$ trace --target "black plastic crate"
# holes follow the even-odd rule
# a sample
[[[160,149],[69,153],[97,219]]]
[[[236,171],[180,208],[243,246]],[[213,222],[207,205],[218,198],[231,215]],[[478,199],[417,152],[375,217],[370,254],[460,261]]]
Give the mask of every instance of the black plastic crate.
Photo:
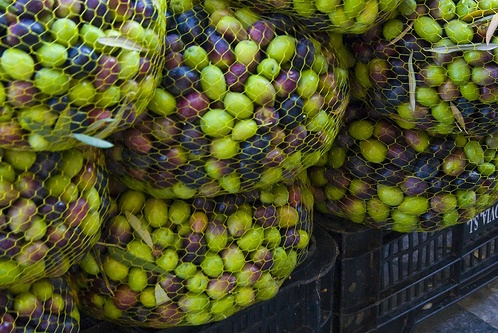
[[[275,297],[267,301],[261,302],[236,313],[224,320],[200,326],[186,326],[159,330],[139,328],[121,327],[115,324],[106,322],[97,322],[91,318],[83,317],[81,333],[224,333],[324,333],[331,332],[333,323],[332,309],[335,260],[338,254],[338,246],[330,235],[320,227],[316,227],[312,236],[308,255],[305,261],[298,266],[289,279],[285,281],[280,290]]]
[[[439,231],[407,234],[373,229],[325,215],[317,215],[317,224],[325,227],[339,245],[339,255],[336,261],[333,312],[333,333],[361,333],[370,332],[395,333],[410,332],[415,323],[451,304],[490,281],[498,275],[498,204],[482,213],[469,222]]]

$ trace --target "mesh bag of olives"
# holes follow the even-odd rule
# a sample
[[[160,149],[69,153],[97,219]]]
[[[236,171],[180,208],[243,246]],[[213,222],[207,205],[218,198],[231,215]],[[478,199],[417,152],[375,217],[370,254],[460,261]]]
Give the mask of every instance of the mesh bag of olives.
[[[47,278],[43,278],[30,283],[23,283],[0,289],[0,308],[1,312],[0,327],[0,332],[5,333],[20,332],[31,333],[29,332],[50,333],[60,332],[63,333],[78,333],[80,328],[80,317],[76,302],[76,296],[74,291],[70,285],[66,275],[65,275],[60,277]]]
[[[116,196],[117,206],[116,212],[104,225],[101,241],[80,263],[71,268],[71,278],[78,291],[80,310],[96,318],[130,326],[164,328],[173,326],[198,325],[223,319],[257,302],[272,298],[295,268],[306,257],[312,226],[313,196],[308,186],[297,180],[289,184],[279,183],[267,188],[241,194],[228,194],[212,198],[198,197],[189,200],[177,199],[157,199],[142,192],[124,187]]]
[[[70,266],[83,258],[85,254],[100,238],[100,228],[109,206],[107,175],[102,167],[103,157],[102,151],[92,148],[75,148],[60,152],[38,152],[1,149],[0,155],[0,288],[6,288],[13,284],[29,283],[39,278],[59,276],[68,270]]]
[[[241,2],[257,11],[279,13],[284,13],[291,16],[296,22],[303,25],[309,30],[313,32],[320,31],[331,31],[339,33],[343,33],[360,34],[365,32],[373,26],[385,21],[395,13],[398,6],[404,0],[317,0],[313,1],[309,0],[242,0]]]
[[[403,232],[439,230],[452,225],[466,222],[483,210],[494,204],[498,197],[498,189],[496,185],[496,167],[498,166],[497,141],[496,137],[473,137],[460,134],[435,135],[419,129],[406,127],[404,122],[398,123],[364,106],[351,104],[346,113],[345,125],[338,136],[332,148],[319,164],[307,170],[312,186],[317,211],[347,218],[351,221],[368,225],[375,228],[383,228]]]
[[[156,87],[162,66],[161,50],[164,43],[166,1],[143,0],[21,0],[21,1],[0,1],[0,146],[9,149],[40,151],[57,151],[71,148],[84,143],[105,147],[110,144],[102,140],[117,129],[129,126],[137,116],[143,112]]]
[[[498,75],[498,64],[496,60],[498,40],[494,35],[495,29],[493,16],[498,9],[498,4],[492,1],[452,1],[448,0],[416,1],[405,0],[399,7],[399,15],[372,29],[361,36],[349,36],[352,50],[358,60],[354,72],[354,79],[360,95],[374,107],[394,118],[400,118],[415,125],[422,130],[428,130],[442,134],[461,133],[472,135],[487,135],[495,132],[498,128],[498,86],[496,82]]]
[[[309,35],[297,37],[278,28],[276,24],[255,14],[250,15],[233,6],[216,10],[206,5],[172,14],[168,18],[166,57],[162,83],[156,90],[146,112],[137,119],[133,127],[116,133],[108,139],[115,146],[105,152],[110,172],[119,176],[129,186],[161,198],[187,198],[243,192],[295,177],[301,170],[314,164],[323,152],[328,150],[338,130],[348,99],[347,71],[336,65],[334,55]]]

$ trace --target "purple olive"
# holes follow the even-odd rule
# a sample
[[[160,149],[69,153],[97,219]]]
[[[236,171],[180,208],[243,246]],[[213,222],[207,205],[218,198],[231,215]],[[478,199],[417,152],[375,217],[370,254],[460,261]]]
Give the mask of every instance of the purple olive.
[[[9,232],[8,234],[0,233],[0,256],[7,258],[10,258],[18,254],[20,251],[21,242],[11,234]],[[1,305],[1,300],[0,302],[0,307]]]
[[[244,92],[244,85],[248,78],[250,73],[247,69],[245,65],[237,62],[233,62],[228,68],[225,73],[225,79],[227,86],[231,91],[238,92]]]
[[[409,196],[413,196],[420,195],[427,191],[428,187],[429,187],[429,183],[422,179],[418,177],[414,176],[407,176],[404,181],[400,184],[400,187],[405,194]]]
[[[32,106],[36,103],[36,98],[40,91],[35,87],[33,82],[29,81],[25,81],[13,80],[15,81],[10,81],[7,87],[7,99],[11,106],[19,108],[23,108],[27,107]]]
[[[255,251],[250,254],[250,257],[252,261],[253,262],[262,270],[266,270],[270,269],[273,265],[273,256],[272,252],[267,248],[262,246]]]
[[[97,70],[98,66],[99,55],[90,47],[83,44],[79,44],[68,48],[67,52],[68,56],[68,59],[66,63],[65,70],[75,78],[83,78],[87,77],[92,74]],[[114,65],[110,65],[111,67]]]
[[[183,319],[185,315],[178,305],[172,302],[168,302],[157,306],[153,311],[155,315],[153,321],[157,321],[161,324],[158,325],[176,325],[180,323]]]
[[[205,44],[205,48],[208,54],[208,59],[214,64],[221,68],[227,68],[234,63],[235,59],[235,55],[232,48],[227,40],[220,35],[213,27],[206,28],[207,40]]]
[[[187,261],[196,263],[200,263],[202,261],[204,253],[206,252],[206,242],[203,235],[199,233],[190,233],[182,239],[182,249],[181,254],[182,252],[181,258],[183,261]]]
[[[36,49],[42,46],[42,42],[46,40],[46,35],[44,26],[39,22],[32,18],[23,18],[13,23],[8,26],[7,33],[5,37],[5,42],[8,46],[15,47],[27,52],[32,49]]]
[[[174,300],[178,299],[178,298],[184,294],[186,290],[183,282],[180,278],[175,275],[171,274],[165,274],[165,275],[160,278],[162,279],[158,282],[161,286],[166,292],[168,296],[169,297]]]
[[[67,204],[63,201],[58,199],[57,197],[50,196],[45,199],[43,203],[39,208],[38,214],[42,215],[46,220],[48,222],[56,221],[61,219],[67,208]]]
[[[289,228],[283,233],[282,238],[281,246],[285,248],[286,247],[293,247],[297,245],[299,243],[300,239],[300,235],[297,229],[295,228]]]
[[[90,22],[91,24],[100,28],[105,21],[109,22],[111,19],[112,13],[108,10],[107,5],[107,0],[86,0],[85,5],[81,14],[83,19],[87,22]]]

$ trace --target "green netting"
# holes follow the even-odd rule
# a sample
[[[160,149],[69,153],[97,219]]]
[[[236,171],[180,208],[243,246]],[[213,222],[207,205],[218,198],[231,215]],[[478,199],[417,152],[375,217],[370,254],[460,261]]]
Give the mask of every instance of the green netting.
[[[0,146],[11,149],[39,151],[46,150],[57,151],[88,143],[98,146],[104,146],[108,144],[91,138],[103,139],[119,128],[130,126],[135,118],[143,112],[154,92],[163,62],[161,55],[164,44],[166,1],[145,0],[123,1],[88,0],[76,1],[50,1],[32,0],[11,1],[1,0],[0,8]]]
[[[198,325],[223,319],[257,302],[272,298],[297,265],[305,258],[312,229],[312,219],[313,197],[308,187],[299,179],[289,184],[279,183],[267,188],[235,195],[230,194],[212,198],[198,197],[189,200],[173,199],[168,200],[154,198],[142,192],[120,186],[116,199],[116,208],[112,217],[106,220],[101,240],[91,253],[77,266],[73,266],[71,277],[78,291],[81,310],[94,317],[125,325],[160,328],[188,325]]]
[[[115,146],[106,152],[107,162],[112,173],[118,175],[129,186],[162,198],[187,198],[244,192],[294,177],[302,170],[314,164],[323,152],[328,150],[339,128],[342,114],[349,99],[346,70],[339,66],[333,52],[297,26],[290,29],[281,26],[282,21],[258,15],[248,9],[226,4],[215,8],[210,1],[192,7],[169,4],[166,57],[161,85],[157,88],[146,113],[137,120],[132,128],[117,133],[108,139]]]
[[[354,222],[365,224],[375,228],[384,228],[402,232],[439,230],[460,223],[465,223],[497,201],[498,195],[496,184],[496,167],[498,166],[497,143],[496,136],[478,137],[459,135],[436,135],[423,130],[404,126],[404,121],[396,122],[364,105],[355,104],[349,106],[346,112],[345,126],[339,134],[332,148],[323,158],[319,166],[312,167],[307,170],[313,189],[315,200],[315,207],[318,211],[344,217]]]

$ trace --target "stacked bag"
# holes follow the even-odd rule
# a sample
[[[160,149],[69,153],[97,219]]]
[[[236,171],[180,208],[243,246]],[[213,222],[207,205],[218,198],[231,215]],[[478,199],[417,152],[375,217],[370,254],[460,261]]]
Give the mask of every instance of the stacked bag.
[[[344,128],[320,167],[309,170],[313,181],[319,210],[372,226],[404,232],[438,230],[459,223],[464,223],[495,203],[497,198],[496,187],[496,87],[493,69],[496,65],[494,54],[496,48],[493,24],[494,6],[488,2],[442,1],[426,2],[404,1],[399,7],[397,15],[361,35],[349,35],[345,37],[357,62],[350,70],[354,103],[349,105]]]
[[[274,297],[282,284],[306,255],[311,235],[313,199],[311,191],[296,181],[289,184],[280,183],[268,188],[244,193],[223,195],[211,198],[197,197],[189,200],[181,199],[159,199],[143,192],[119,186],[112,192],[118,206],[104,226],[101,240],[98,246],[77,265],[72,267],[72,277],[78,291],[81,308],[93,317],[123,325],[160,328],[187,325],[199,325],[220,320],[253,304]]]
[[[160,86],[156,90],[147,112],[137,119],[133,127],[110,136],[115,147],[106,151],[107,164],[111,172],[118,175],[129,186],[165,198],[191,198],[197,195],[208,196],[249,191],[295,177],[299,172],[316,163],[322,153],[328,150],[337,133],[348,100],[347,72],[337,66],[333,53],[321,46],[321,42],[295,28],[287,29],[287,21],[271,17],[266,18],[249,10],[221,3],[216,6],[207,1],[205,6],[182,7],[168,17],[165,57],[166,61]]]
[[[316,208],[320,212],[346,218],[351,221],[365,224],[374,228],[388,229],[400,232],[433,231],[449,227],[458,223],[465,223],[496,202],[498,191],[496,187],[496,151],[498,147],[491,137],[472,137],[460,134],[441,135],[419,128],[404,127],[404,122],[399,123],[377,112],[371,107],[362,103],[353,103],[348,106],[345,124],[330,150],[320,163],[307,170],[312,184]]]

